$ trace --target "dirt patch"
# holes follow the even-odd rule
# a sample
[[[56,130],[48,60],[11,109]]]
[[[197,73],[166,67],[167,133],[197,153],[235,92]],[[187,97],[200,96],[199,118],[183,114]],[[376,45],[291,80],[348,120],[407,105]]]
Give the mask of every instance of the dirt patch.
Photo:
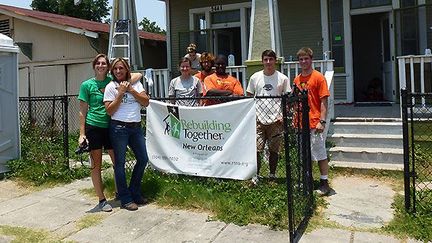
[[[18,183],[14,181],[5,179],[4,180],[0,180],[0,202],[8,200],[25,195],[26,195],[34,191],[30,188],[22,186]]]

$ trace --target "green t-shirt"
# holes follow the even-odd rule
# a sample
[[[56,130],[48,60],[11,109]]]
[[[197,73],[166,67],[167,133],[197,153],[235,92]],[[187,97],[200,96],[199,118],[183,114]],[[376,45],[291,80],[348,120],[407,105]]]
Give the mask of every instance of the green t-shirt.
[[[106,85],[113,79],[109,76],[102,81],[97,80],[94,78],[89,79],[85,81],[81,84],[78,99],[87,103],[89,107],[86,118],[86,123],[90,125],[99,127],[104,128],[108,128],[110,118],[106,111],[103,101],[104,92]]]

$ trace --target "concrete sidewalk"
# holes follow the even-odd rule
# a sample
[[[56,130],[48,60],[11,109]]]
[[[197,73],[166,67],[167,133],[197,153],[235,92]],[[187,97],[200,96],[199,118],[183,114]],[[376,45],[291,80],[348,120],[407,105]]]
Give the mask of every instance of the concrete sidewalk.
[[[118,203],[112,202],[115,207],[111,213],[98,212],[95,207],[97,200],[81,193],[82,189],[92,188],[91,180],[87,178],[70,184],[32,193],[21,191],[10,181],[0,181],[0,225],[16,226],[47,231],[61,239],[68,241],[83,242],[288,242],[288,231],[274,231],[265,226],[257,225],[238,226],[218,221],[211,221],[208,214],[179,210],[161,208],[154,204],[139,207],[138,211],[132,212],[119,208]],[[328,198],[329,206],[325,213],[327,219],[348,227],[353,230],[326,228],[319,229],[304,235],[299,242],[405,242],[394,237],[365,232],[364,229],[379,228],[391,219],[391,201],[394,193],[387,185],[362,178],[337,178],[332,183],[336,193]],[[99,223],[91,227],[80,229],[79,222],[92,216],[99,216]],[[0,242],[8,242],[12,240],[9,236],[0,236]],[[349,190],[356,187],[354,191]]]
[[[24,195],[26,193],[18,193],[11,183],[6,181],[0,181],[0,225],[17,226],[48,231],[64,240],[80,242],[287,242],[289,238],[288,231],[274,231],[265,226],[259,225],[238,226],[217,221],[209,220],[208,214],[180,210],[164,209],[152,204],[141,207],[136,211],[132,212],[119,208],[118,203],[111,213],[99,212],[95,208],[96,200],[80,192],[81,189],[92,188],[91,179],[83,179],[70,184]],[[77,223],[88,216],[97,214],[102,217],[100,224],[79,230]],[[11,238],[0,236],[0,242],[9,242]]]

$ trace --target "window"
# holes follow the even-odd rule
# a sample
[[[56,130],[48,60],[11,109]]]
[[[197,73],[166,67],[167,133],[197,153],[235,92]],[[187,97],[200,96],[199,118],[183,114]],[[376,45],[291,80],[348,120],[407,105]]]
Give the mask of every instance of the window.
[[[329,19],[330,29],[329,34],[330,32],[330,48],[332,53],[332,57],[335,61],[334,64],[334,68],[336,72],[341,72],[341,73],[345,72],[345,68],[344,35],[344,30],[343,7],[343,0],[329,0]]]
[[[201,13],[199,14],[195,14],[194,17],[194,30],[202,30],[207,29],[207,22],[205,17],[205,13]]]
[[[400,4],[401,8],[415,6],[416,4],[416,0],[400,0]]]
[[[0,20],[0,33],[8,36],[11,37],[10,24],[10,23],[9,19],[3,19],[5,20]]]
[[[229,22],[240,22],[240,10],[229,10],[231,11],[227,11],[215,12],[211,14],[212,24],[226,23]]]
[[[364,8],[382,6],[386,5],[390,5],[392,4],[392,0],[351,0],[351,9]]]

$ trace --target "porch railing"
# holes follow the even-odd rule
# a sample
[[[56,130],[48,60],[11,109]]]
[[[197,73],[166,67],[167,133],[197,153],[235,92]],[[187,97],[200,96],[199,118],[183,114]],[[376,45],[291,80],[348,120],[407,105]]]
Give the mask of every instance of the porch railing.
[[[226,73],[237,78],[241,83],[244,91],[245,96],[246,94],[247,83],[247,79],[246,66],[241,65],[243,66],[227,66],[226,69]]]
[[[403,56],[397,57],[398,61],[399,75],[399,83],[401,89],[406,89],[412,93],[423,93],[432,92],[431,88],[432,82],[432,55],[411,55],[407,56]],[[425,106],[426,104],[425,97],[421,97],[420,101],[413,100],[413,105],[418,105]]]
[[[171,79],[169,69],[147,69],[138,71],[143,73],[146,87],[152,97],[168,97],[168,87]],[[333,73],[333,64],[334,60],[314,60],[312,64],[314,69],[318,70],[324,75],[325,75],[330,93],[328,112],[328,119],[334,119],[334,109]],[[248,78],[247,68],[244,64],[239,66],[230,66],[226,67],[226,72],[240,80],[246,96],[246,88],[248,83],[247,76]],[[282,63],[280,71],[286,75],[292,84],[295,77],[302,71],[298,61],[290,61]]]
[[[145,85],[145,87],[149,94],[153,97],[168,97],[168,90],[170,79],[170,74],[169,69],[156,69],[148,68],[150,69],[142,70],[138,70],[138,72],[142,72],[144,77]]]

